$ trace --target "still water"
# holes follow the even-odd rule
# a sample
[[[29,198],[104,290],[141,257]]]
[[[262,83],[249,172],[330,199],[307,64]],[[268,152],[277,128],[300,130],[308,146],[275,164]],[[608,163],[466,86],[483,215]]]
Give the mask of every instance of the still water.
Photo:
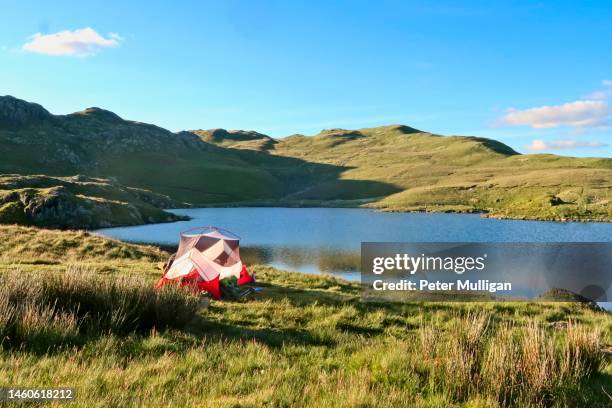
[[[489,219],[471,214],[388,213],[364,209],[328,208],[202,208],[170,210],[174,213],[191,217],[189,221],[103,229],[95,231],[106,236],[126,241],[174,246],[178,245],[179,233],[192,227],[211,225],[227,229],[241,237],[241,256],[246,264],[264,263],[282,269],[310,273],[330,273],[347,279],[358,280],[360,264],[360,243],[364,241],[411,242],[612,242],[612,223],[569,223]]]

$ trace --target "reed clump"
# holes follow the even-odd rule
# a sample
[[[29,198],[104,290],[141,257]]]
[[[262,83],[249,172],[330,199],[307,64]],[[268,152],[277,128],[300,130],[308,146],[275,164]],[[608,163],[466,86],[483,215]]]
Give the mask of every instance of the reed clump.
[[[569,321],[566,327],[560,330],[549,327],[535,321],[530,321],[524,325],[509,322],[495,323],[491,314],[478,312],[454,318],[448,327],[435,329],[424,325],[420,328],[420,344],[430,391],[444,393],[452,401],[466,401],[478,395],[486,395],[502,407],[519,406],[549,406],[553,400],[558,402],[561,395],[571,400],[571,391],[589,379],[600,370],[604,361],[600,331],[587,328],[573,321]]]
[[[72,268],[64,273],[33,274],[12,272],[1,274],[0,279],[0,342],[4,346],[44,351],[57,346],[84,342],[88,337],[108,334],[121,335],[170,328],[182,328],[194,318],[198,305],[198,299],[191,292],[172,287],[155,290],[149,281],[127,277],[111,278],[97,275],[83,268]]]

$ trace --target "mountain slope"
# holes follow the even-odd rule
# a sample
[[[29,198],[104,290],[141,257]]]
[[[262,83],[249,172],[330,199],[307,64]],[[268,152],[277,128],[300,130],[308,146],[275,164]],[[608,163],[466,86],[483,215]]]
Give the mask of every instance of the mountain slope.
[[[223,142],[229,140],[246,143],[263,140],[265,144],[275,144],[273,139],[255,132],[228,132],[223,130],[211,131],[210,135],[187,132],[173,133],[153,125],[124,120],[114,113],[98,108],[93,108],[67,115],[52,115],[47,112],[43,115],[15,115],[15,112],[37,111],[41,106],[9,97],[0,97],[0,101],[13,107],[2,112],[4,125],[0,128],[0,155],[7,158],[0,162],[0,173],[26,174],[45,174],[55,176],[70,176],[75,174],[114,179],[123,185],[146,189],[167,195],[178,201],[199,205],[258,200],[274,200],[287,195],[313,181],[310,176],[337,179],[344,169],[338,166],[312,163],[301,159],[276,156],[262,156],[259,150],[241,150],[225,148],[206,141]],[[370,181],[365,184],[376,186],[378,182]],[[385,192],[397,192],[395,188]]]
[[[153,125],[124,120],[111,112],[96,108],[90,108],[83,111],[67,115],[33,114],[39,106],[10,97],[0,97],[0,107],[10,105],[11,109],[4,109],[0,115],[0,155],[7,159],[0,162],[0,173],[64,175],[83,174],[95,177],[114,177],[122,184],[152,190],[169,195],[178,200],[199,203],[261,198],[279,191],[282,187],[271,175],[247,164],[229,151],[204,142],[197,136],[189,132],[173,133]]]
[[[77,174],[114,180],[120,185],[143,189],[168,196],[175,201],[195,205],[291,205],[348,206],[364,205],[390,211],[445,211],[486,212],[489,216],[537,219],[573,219],[612,220],[612,159],[571,158],[552,155],[521,155],[502,143],[486,138],[436,135],[401,125],[353,130],[331,129],[314,136],[295,135],[277,140],[253,131],[201,130],[174,133],[153,125],[125,120],[109,111],[94,107],[68,115],[52,115],[40,106],[11,97],[0,98],[0,173],[65,177]]]
[[[320,164],[339,166],[345,169],[337,179],[319,180],[285,197],[289,200],[311,199],[364,198],[362,185],[353,189],[349,181],[358,181],[362,184],[372,181],[380,182],[385,191],[368,191],[367,197],[386,196],[367,205],[375,208],[393,211],[437,211],[486,212],[490,217],[564,220],[571,219],[612,220],[612,160],[604,158],[576,158],[551,155],[521,155],[505,144],[486,138],[435,135],[399,125],[358,130],[331,129],[314,136],[295,135],[283,139],[266,151],[271,155],[296,158]]]

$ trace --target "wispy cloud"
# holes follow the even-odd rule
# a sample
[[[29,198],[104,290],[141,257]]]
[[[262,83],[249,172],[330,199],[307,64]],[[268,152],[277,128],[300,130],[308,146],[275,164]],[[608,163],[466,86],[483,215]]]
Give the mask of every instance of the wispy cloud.
[[[535,139],[530,144],[525,146],[526,149],[532,151],[559,150],[567,149],[588,148],[600,148],[608,146],[607,144],[597,141],[590,141],[568,140],[560,140],[546,141],[539,139]]]
[[[602,80],[601,84],[605,87],[604,88],[593,92],[583,97],[583,99],[592,100],[606,100],[612,98],[612,89],[608,88],[612,86],[612,80]]]
[[[524,110],[516,110],[512,109],[501,119],[502,123],[512,126],[529,126],[536,129],[553,128],[561,126],[569,126],[578,128],[595,127],[607,127],[609,118],[612,114],[612,109],[605,101],[597,100],[580,100],[560,105],[544,106],[532,108]]]
[[[606,100],[612,98],[612,89],[603,89],[605,90],[601,90],[595,91],[589,94],[585,95],[584,99],[589,100]]]
[[[608,129],[612,115],[612,106],[608,103],[612,96],[612,80],[601,80],[603,87],[574,101],[558,105],[547,105],[525,109],[517,109],[511,108],[506,110],[506,114],[493,123],[497,125],[516,126],[529,126],[535,129],[555,128],[564,126],[573,128],[573,134],[582,133],[589,129],[595,129],[604,130]]]
[[[82,29],[78,29],[73,31],[67,30],[56,33],[44,35],[40,33],[35,34],[21,47],[24,51],[55,56],[77,56],[79,57],[96,55],[101,49],[118,47],[123,39],[117,33],[110,33],[107,38],[99,34],[93,28],[87,27]]]

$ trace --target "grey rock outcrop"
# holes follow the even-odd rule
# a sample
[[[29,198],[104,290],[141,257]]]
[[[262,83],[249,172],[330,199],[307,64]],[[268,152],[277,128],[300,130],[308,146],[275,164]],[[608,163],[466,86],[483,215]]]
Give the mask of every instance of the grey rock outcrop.
[[[53,116],[45,109],[41,105],[24,101],[9,95],[5,96],[0,96],[0,128],[12,128],[37,124],[53,120]]]

